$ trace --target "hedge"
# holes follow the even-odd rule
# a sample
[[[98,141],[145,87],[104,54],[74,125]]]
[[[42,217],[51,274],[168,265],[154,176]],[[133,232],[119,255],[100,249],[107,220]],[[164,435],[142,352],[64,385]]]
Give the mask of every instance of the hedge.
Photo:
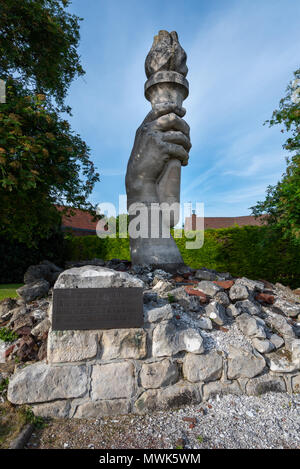
[[[53,234],[47,239],[40,240],[36,248],[30,248],[23,243],[19,243],[13,240],[9,240],[3,237],[0,237],[0,283],[8,284],[11,283],[23,283],[24,273],[30,265],[37,264],[41,261],[47,259],[62,267],[64,266],[67,245],[62,232],[58,232]]]
[[[207,267],[221,272],[228,271],[234,276],[246,276],[253,279],[264,279],[273,282],[280,282],[293,288],[300,287],[300,253],[296,246],[280,237],[273,232],[267,227],[257,226],[248,226],[240,227],[236,226],[231,228],[206,230],[202,248],[193,250],[186,249],[185,243],[191,239],[177,238],[175,240],[186,264],[193,268]],[[91,259],[96,257],[108,260],[114,258],[130,260],[129,243],[128,238],[109,238],[101,239],[96,236],[86,236],[84,237],[74,237],[66,242],[66,259],[71,260]]]

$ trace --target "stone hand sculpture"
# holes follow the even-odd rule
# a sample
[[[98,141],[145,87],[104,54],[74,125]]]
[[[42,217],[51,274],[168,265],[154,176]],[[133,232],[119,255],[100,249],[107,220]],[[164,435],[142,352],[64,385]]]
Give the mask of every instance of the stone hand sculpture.
[[[178,222],[180,195],[180,183],[181,167],[188,164],[188,154],[191,147],[189,135],[189,126],[182,118],[185,114],[185,110],[182,106],[182,102],[188,95],[188,83],[185,77],[187,73],[186,55],[179,43],[176,32],[161,31],[155,38],[151,49],[146,59],[145,69],[148,79],[145,85],[145,95],[152,105],[152,109],[136,132],[134,146],[128,163],[126,179],[127,202],[130,221],[134,219],[139,208],[146,208],[140,221],[148,223],[148,229],[141,236],[137,237],[129,230],[132,265],[139,264],[153,265],[168,270],[174,270],[184,264],[178,249],[170,233],[170,228]],[[173,204],[174,210],[170,217],[164,217],[164,208]],[[163,230],[166,223],[168,223],[167,230]],[[155,225],[154,233],[151,229]],[[154,224],[154,219],[159,221]]]

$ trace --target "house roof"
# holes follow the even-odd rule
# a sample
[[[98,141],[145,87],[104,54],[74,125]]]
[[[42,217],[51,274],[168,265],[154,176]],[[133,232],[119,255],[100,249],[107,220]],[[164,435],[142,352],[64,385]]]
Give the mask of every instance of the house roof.
[[[236,224],[239,226],[247,226],[245,225],[259,226],[265,224],[264,217],[260,217],[256,218],[253,216],[240,216],[236,217],[204,217],[204,229],[212,229],[225,228],[230,227]],[[192,216],[186,217],[185,222],[185,230],[192,230]],[[199,229],[201,228],[201,218],[196,217],[196,228]]]
[[[72,216],[62,215],[62,228],[69,228],[78,230],[91,231],[96,232],[96,226],[99,221],[93,221],[93,216],[88,212],[83,210],[77,209],[72,209],[72,212],[76,212]],[[60,212],[66,207],[56,206],[56,207]]]
[[[83,231],[96,233],[96,228],[98,221],[93,220],[93,216],[89,212],[78,209],[71,209],[75,214],[69,217],[65,215],[62,216],[62,228],[70,228],[77,231]],[[241,216],[237,217],[204,217],[204,229],[213,229],[230,227],[236,224],[240,226],[251,225],[259,225],[264,224],[264,217],[258,217],[257,219],[253,216]],[[185,218],[185,230],[192,230],[192,216]],[[196,225],[197,229],[201,229],[201,219],[196,216]],[[62,211],[64,207],[60,206],[55,207],[60,211]]]

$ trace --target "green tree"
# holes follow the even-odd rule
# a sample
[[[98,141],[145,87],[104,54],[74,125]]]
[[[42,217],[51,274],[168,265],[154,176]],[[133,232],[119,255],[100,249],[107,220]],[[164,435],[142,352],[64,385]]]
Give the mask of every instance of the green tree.
[[[73,79],[85,73],[80,63],[77,49],[80,37],[79,30],[79,24],[80,18],[67,12],[66,9],[70,3],[68,0],[1,0],[0,9],[0,78],[5,79],[11,76],[17,77],[26,89],[39,93],[44,93],[50,96],[62,107],[69,86]]]
[[[254,215],[258,216],[266,214],[269,225],[274,228],[281,231],[284,238],[289,238],[300,245],[300,68],[294,74],[294,78],[287,87],[286,96],[279,102],[279,109],[274,111],[271,119],[266,122],[271,126],[279,124],[283,126],[281,133],[288,132],[288,137],[283,146],[283,148],[292,154],[286,158],[287,164],[287,168],[280,181],[274,186],[268,186],[265,200],[259,202],[251,208]]]
[[[60,213],[56,210],[55,205],[86,209],[93,212],[94,208],[87,200],[99,176],[90,160],[90,150],[84,141],[70,129],[69,123],[61,117],[60,111],[71,111],[63,103],[68,88],[73,78],[83,73],[76,50],[79,39],[78,18],[66,12],[65,8],[70,2],[51,0],[6,0],[1,2],[0,13],[0,77],[6,81],[6,103],[0,105],[0,223],[1,235],[9,239],[15,239],[28,245],[36,245],[39,238],[47,238],[55,227],[60,226]]]

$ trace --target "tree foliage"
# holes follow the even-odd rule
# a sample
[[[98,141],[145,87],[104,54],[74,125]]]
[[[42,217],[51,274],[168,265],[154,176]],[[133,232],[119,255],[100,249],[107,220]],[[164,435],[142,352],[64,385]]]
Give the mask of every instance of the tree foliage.
[[[11,76],[17,77],[24,87],[38,93],[45,93],[55,99],[61,107],[72,79],[85,73],[80,63],[77,49],[80,37],[79,32],[79,24],[80,18],[67,12],[66,7],[71,3],[67,0],[2,0],[0,4],[0,55],[1,59],[0,78],[5,79]]]
[[[271,119],[267,122],[271,126],[279,124],[283,126],[281,132],[288,132],[288,137],[283,146],[283,148],[292,154],[286,158],[287,164],[287,168],[280,181],[274,186],[269,186],[267,189],[266,199],[251,207],[253,213],[256,217],[264,214],[268,214],[268,223],[274,228],[280,230],[285,238],[291,238],[295,243],[300,245],[300,68],[294,74],[294,80],[287,86],[286,95],[279,103],[279,109],[274,111]]]
[[[6,81],[6,102],[0,104],[0,223],[1,235],[29,245],[36,245],[39,239],[49,237],[55,228],[60,226],[60,213],[56,210],[55,205],[60,205],[93,211],[94,207],[87,200],[99,176],[90,159],[90,150],[84,141],[72,131],[69,124],[61,115],[61,111],[68,109],[64,106],[64,99],[71,80],[77,75],[83,74],[76,48],[79,40],[78,17],[68,14],[64,9],[70,2],[53,0],[6,0],[1,2],[0,29],[1,38],[0,47],[0,77]]]

